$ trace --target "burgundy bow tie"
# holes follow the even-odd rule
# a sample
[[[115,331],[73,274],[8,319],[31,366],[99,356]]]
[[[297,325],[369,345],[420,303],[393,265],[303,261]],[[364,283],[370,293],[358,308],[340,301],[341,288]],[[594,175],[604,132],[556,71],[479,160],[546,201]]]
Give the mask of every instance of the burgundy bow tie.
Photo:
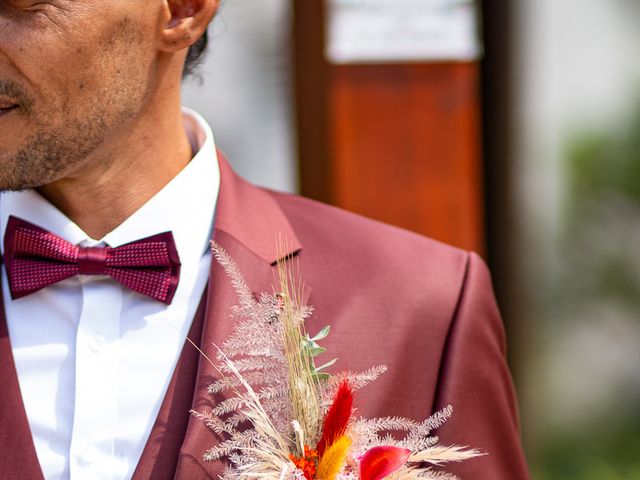
[[[10,216],[6,227],[4,256],[12,299],[21,298],[53,284],[78,274],[89,275],[108,275],[129,289],[158,300],[166,304],[170,304],[177,288],[180,270],[180,262],[171,231],[156,235],[115,248],[109,247],[78,247],[39,227],[23,220]]]

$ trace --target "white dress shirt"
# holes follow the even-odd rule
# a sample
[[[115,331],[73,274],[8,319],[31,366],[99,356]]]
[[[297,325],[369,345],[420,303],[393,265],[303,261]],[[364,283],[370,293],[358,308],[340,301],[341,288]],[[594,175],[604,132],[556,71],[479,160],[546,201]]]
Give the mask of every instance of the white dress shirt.
[[[3,239],[8,216],[12,215],[35,224],[74,244],[85,246],[106,245],[115,247],[166,231],[172,231],[181,263],[180,279],[174,299],[170,306],[133,292],[107,276],[76,276],[17,300],[11,300],[5,269],[3,265],[3,295],[10,338],[22,396],[40,464],[46,479],[129,479],[134,472],[155,421],[208,278],[211,257],[209,247],[220,180],[214,140],[210,128],[200,116],[185,109],[184,122],[197,155],[177,176],[134,214],[102,239],[93,239],[34,190],[0,194],[0,233]]]

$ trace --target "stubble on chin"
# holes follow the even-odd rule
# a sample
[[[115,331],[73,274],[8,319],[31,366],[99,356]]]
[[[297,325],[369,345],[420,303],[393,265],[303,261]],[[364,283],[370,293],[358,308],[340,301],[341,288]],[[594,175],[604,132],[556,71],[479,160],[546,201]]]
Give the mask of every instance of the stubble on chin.
[[[64,127],[59,127],[52,123],[46,124],[34,130],[18,148],[14,153],[6,152],[0,154],[0,191],[17,191],[40,187],[65,177],[79,170],[88,157],[100,146],[106,133],[105,121],[97,111],[94,116],[65,123]]]
[[[17,191],[41,187],[69,176],[81,174],[84,168],[92,168],[92,162],[100,161],[111,162],[115,159],[96,154],[101,147],[127,130],[127,126],[139,116],[143,107],[146,90],[146,71],[140,66],[134,53],[136,43],[141,41],[135,25],[125,22],[116,27],[102,43],[102,71],[93,71],[89,81],[80,77],[72,78],[64,93],[34,102],[20,90],[24,98],[24,114],[29,118],[32,126],[25,140],[20,143],[13,152],[0,148],[0,191]],[[14,85],[13,93],[17,92],[19,87]]]

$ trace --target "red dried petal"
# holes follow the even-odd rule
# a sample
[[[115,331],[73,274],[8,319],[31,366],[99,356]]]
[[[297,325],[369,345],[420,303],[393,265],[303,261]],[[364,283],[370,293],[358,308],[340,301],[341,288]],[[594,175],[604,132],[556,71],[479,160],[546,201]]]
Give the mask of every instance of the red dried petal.
[[[321,437],[317,445],[316,450],[321,457],[326,450],[344,434],[347,428],[353,412],[353,403],[354,397],[353,392],[347,380],[343,380],[339,386],[333,402],[324,419],[322,433]]]
[[[369,449],[360,459],[360,480],[381,480],[400,469],[407,461],[411,454],[410,450],[403,448],[391,446],[380,446]]]

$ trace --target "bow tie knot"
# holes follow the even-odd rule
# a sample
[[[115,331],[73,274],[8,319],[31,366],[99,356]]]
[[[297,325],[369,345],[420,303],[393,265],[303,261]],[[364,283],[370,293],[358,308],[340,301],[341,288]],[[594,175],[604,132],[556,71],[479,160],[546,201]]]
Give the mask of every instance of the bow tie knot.
[[[166,232],[114,248],[109,246],[87,247],[76,246],[49,232],[21,219],[11,216],[7,224],[5,236],[5,261],[11,294],[14,299],[20,298],[75,275],[108,275],[127,288],[170,305],[177,288],[180,270],[180,261],[171,232]]]
[[[79,247],[78,252],[78,266],[79,274],[90,275],[104,275],[106,272],[108,252],[109,247]]]

